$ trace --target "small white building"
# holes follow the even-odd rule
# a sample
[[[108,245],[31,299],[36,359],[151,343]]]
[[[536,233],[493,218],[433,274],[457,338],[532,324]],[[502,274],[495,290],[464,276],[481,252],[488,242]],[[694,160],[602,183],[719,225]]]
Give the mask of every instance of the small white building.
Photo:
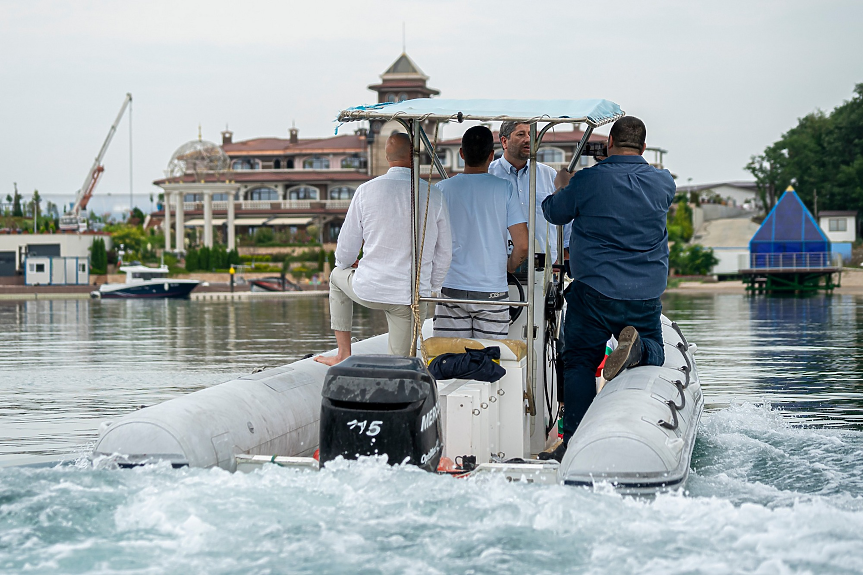
[[[29,273],[23,266],[25,258],[40,257],[56,257],[85,259],[89,258],[94,238],[104,238],[106,250],[110,250],[112,246],[111,235],[102,233],[62,233],[46,234],[0,233],[0,277],[9,277]]]
[[[89,285],[89,258],[36,256],[26,257],[24,263],[24,269],[25,285]]]
[[[857,220],[857,211],[820,211],[818,215],[818,222],[820,227],[831,242],[831,249],[832,253],[841,255],[844,261],[850,260],[852,256],[852,248],[853,244],[856,240]]]

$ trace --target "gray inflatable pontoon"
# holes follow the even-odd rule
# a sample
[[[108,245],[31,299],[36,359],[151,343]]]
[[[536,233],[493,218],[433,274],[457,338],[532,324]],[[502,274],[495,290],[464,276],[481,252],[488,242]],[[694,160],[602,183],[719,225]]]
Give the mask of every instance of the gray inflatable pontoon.
[[[627,370],[605,385],[592,403],[578,429],[571,439],[558,471],[559,481],[571,485],[590,485],[607,481],[623,492],[650,492],[678,488],[686,482],[698,426],[704,403],[699,379],[693,356],[696,346],[688,344],[677,326],[663,316],[663,330],[665,362],[662,367],[645,366]]]

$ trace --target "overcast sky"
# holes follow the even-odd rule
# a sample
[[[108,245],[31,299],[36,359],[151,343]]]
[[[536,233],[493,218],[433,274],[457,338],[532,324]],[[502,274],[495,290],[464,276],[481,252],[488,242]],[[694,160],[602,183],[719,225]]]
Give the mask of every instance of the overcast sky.
[[[434,1],[324,2],[184,0],[46,2],[0,0],[0,193],[4,199],[15,183],[27,199],[35,188],[44,196],[73,199],[128,91],[133,94],[133,185],[137,204],[145,210],[172,152],[203,129],[203,138],[219,143],[219,132],[229,125],[236,140],[267,136],[286,137],[293,121],[304,138],[333,135],[335,113],[342,108],[375,100],[368,88],[402,51],[402,22],[407,30],[407,51],[446,98],[607,98],[647,123],[649,144],[670,150],[665,162],[681,184],[750,179],[743,168],[748,160],[796,124],[797,119],[817,109],[828,111],[850,98],[855,84],[863,81],[863,1],[820,0],[627,1]],[[125,118],[104,161],[106,171],[96,193],[98,209],[129,207],[129,123]]]

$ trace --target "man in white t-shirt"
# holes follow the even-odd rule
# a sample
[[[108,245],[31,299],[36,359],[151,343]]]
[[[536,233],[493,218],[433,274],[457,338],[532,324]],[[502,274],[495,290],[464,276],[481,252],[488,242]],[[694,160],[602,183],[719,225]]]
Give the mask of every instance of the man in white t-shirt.
[[[392,355],[407,356],[411,345],[411,174],[411,143],[407,134],[395,133],[387,139],[386,156],[390,167],[387,173],[359,186],[352,200],[340,232],[335,253],[336,265],[330,276],[330,298],[331,325],[339,348],[336,356],[316,356],[315,361],[334,366],[351,355],[352,306],[354,301],[367,308],[385,310],[389,332],[389,350]],[[439,292],[450,265],[451,255],[451,239],[446,205],[438,188],[421,179],[419,188],[420,226],[425,222],[426,198],[428,194],[428,217],[422,257],[420,279],[420,294],[426,296]],[[357,260],[362,249],[363,257]]]
[[[492,132],[484,126],[475,126],[466,131],[462,139],[460,154],[465,163],[464,172],[439,183],[449,212],[452,235],[452,262],[442,288],[442,295],[449,298],[492,301],[508,299],[507,271],[513,271],[525,259],[528,249],[528,234],[527,221],[518,196],[511,183],[488,173],[488,168],[494,157],[494,144]],[[501,339],[507,338],[509,325],[509,307],[498,305],[438,303],[433,323],[435,336]],[[507,256],[508,232],[512,238],[513,248],[511,255]]]

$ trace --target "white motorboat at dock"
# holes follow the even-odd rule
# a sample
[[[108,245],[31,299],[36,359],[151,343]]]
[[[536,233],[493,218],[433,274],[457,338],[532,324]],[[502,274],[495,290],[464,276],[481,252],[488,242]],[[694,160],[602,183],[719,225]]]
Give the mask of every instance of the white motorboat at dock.
[[[190,293],[201,283],[197,280],[169,278],[169,269],[165,265],[155,268],[137,264],[120,267],[120,271],[126,274],[126,283],[103,284],[96,290],[91,293],[91,297],[104,299],[119,298],[188,298]]]
[[[387,357],[387,334],[353,343],[353,357],[331,368],[307,359],[248,375],[129,414],[103,426],[92,455],[126,467],[164,460],[172,465],[247,470],[274,463],[291,467],[314,468],[337,456],[386,455],[390,463],[411,463],[426,469],[462,474],[499,473],[516,480],[577,485],[608,483],[625,492],[643,493],[684,486],[704,402],[693,355],[696,346],[689,344],[676,324],[663,316],[665,365],[630,368],[602,388],[572,439],[561,463],[537,460],[537,455],[555,444],[559,412],[557,366],[546,357],[554,357],[562,311],[563,276],[559,266],[539,264],[526,275],[524,288],[510,285],[510,300],[501,304],[525,309],[511,321],[508,340],[433,338],[431,320],[424,323],[414,358]],[[612,122],[624,114],[616,104],[605,100],[554,101],[418,100],[347,109],[339,115],[339,121],[368,120],[399,122],[412,138],[414,189],[420,189],[421,152],[435,160],[434,146],[422,128],[430,122],[514,120],[531,125],[531,185],[528,229],[532,238],[536,224],[536,153],[547,130],[562,123],[588,125],[570,166],[572,170],[594,128]],[[505,375],[495,382],[458,379],[433,381],[424,362],[440,354],[490,346],[498,346]],[[421,221],[415,194],[414,274],[418,274]],[[527,261],[535,262],[535,245],[531,241]],[[414,294],[414,303],[438,301]],[[558,254],[562,254],[562,232],[558,233]],[[434,163],[442,177],[447,177],[441,165]]]

